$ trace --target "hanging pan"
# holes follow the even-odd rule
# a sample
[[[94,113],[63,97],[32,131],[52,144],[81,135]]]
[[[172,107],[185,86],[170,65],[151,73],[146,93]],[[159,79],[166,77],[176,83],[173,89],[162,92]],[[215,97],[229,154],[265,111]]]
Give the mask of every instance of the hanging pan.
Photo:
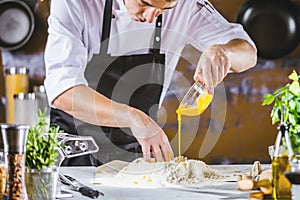
[[[296,48],[299,43],[300,39],[300,27],[299,12],[294,4],[287,0],[247,0],[244,4],[239,11],[237,17],[237,22],[243,25],[244,29],[246,30],[257,46],[258,52],[258,56],[263,58],[270,59],[275,59],[280,58],[289,54]]]
[[[28,5],[24,1],[18,0],[1,0],[0,3],[0,48],[8,50],[16,50],[23,46],[30,38],[33,32],[34,28],[34,15],[32,11]]]

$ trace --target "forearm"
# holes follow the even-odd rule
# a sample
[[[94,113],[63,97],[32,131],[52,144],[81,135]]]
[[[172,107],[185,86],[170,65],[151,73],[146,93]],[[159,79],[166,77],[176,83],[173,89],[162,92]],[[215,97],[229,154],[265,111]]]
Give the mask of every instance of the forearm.
[[[150,161],[151,151],[157,161],[171,160],[174,157],[172,148],[164,132],[151,118],[141,111],[127,105],[118,103],[113,101],[98,93],[94,90],[81,84],[80,86],[76,86],[64,92],[53,101],[54,106],[70,114],[76,118],[89,123],[102,126],[115,127],[129,127],[136,138],[142,147],[144,158],[148,161]]]
[[[102,126],[117,127],[130,127],[131,121],[132,116],[136,109],[126,105],[115,102],[109,99],[103,95],[88,87],[83,85],[79,85],[69,89],[56,98],[53,102],[53,104],[56,108],[60,109],[76,118],[89,123]]]
[[[255,48],[246,41],[241,39],[235,39],[230,41],[226,44],[220,45],[223,47],[224,51],[227,56],[231,66],[230,65],[230,70],[234,72],[241,72],[246,70],[256,65],[257,59],[257,54]]]

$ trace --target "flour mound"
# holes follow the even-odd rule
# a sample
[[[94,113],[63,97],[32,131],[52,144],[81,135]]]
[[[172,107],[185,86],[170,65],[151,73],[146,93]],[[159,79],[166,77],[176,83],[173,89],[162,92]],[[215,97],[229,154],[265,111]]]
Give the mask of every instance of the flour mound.
[[[183,157],[178,157],[173,160],[168,162],[147,162],[142,158],[137,159],[132,162],[127,166],[121,170],[119,172],[114,178],[121,179],[131,180],[138,184],[143,181],[150,182],[155,182],[164,185],[169,183],[181,185],[190,185],[199,183],[208,180],[219,179],[224,177],[215,172],[207,165],[202,161],[190,159]]]
[[[168,171],[167,180],[169,183],[182,184],[196,184],[202,181],[204,181],[210,179],[217,179],[222,177],[222,176],[213,171],[211,168],[202,161],[189,159],[184,158],[184,159],[178,162],[176,160],[172,162],[168,165]]]

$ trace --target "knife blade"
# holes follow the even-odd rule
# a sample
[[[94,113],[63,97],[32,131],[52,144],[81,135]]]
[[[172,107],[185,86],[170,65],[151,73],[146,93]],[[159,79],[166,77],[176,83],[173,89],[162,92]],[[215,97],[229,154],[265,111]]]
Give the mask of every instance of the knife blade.
[[[79,192],[83,195],[91,198],[94,199],[98,198],[99,195],[104,196],[104,194],[85,185],[79,182],[79,181],[72,177],[68,175],[65,175],[61,173],[59,173],[60,179],[63,184],[67,185],[72,186],[74,190]]]

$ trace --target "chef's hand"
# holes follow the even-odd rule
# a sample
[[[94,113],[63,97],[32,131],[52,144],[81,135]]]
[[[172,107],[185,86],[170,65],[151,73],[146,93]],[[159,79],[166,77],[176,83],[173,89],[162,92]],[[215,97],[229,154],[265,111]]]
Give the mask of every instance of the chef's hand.
[[[226,53],[226,49],[221,45],[213,45],[205,50],[202,54],[197,65],[197,68],[194,75],[194,79],[196,82],[200,82],[205,84],[207,88],[209,93],[211,94],[213,93],[213,89],[216,85],[220,83],[230,70],[231,64]]]
[[[229,71],[236,72],[241,72],[246,70],[256,65],[257,59],[257,53],[255,48],[250,44],[246,41],[242,39],[234,39],[225,44],[219,44],[213,45],[206,49],[202,54],[197,65],[197,68],[194,75],[194,80],[203,83],[207,86],[208,91],[211,95],[213,92],[213,88],[222,81]]]
[[[130,115],[131,121],[131,125],[130,127],[133,134],[135,136],[142,148],[143,155],[145,160],[149,162],[151,161],[151,151],[156,161],[168,161],[173,159],[174,157],[173,151],[166,135],[160,126],[151,118],[140,110],[135,109]]]

